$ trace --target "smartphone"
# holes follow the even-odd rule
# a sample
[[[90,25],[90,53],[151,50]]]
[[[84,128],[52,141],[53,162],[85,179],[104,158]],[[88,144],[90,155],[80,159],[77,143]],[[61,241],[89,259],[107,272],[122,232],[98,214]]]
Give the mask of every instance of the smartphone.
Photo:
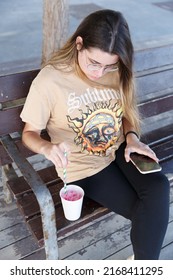
[[[149,157],[147,156],[135,153],[131,153],[130,156],[130,158],[132,162],[141,173],[144,174],[155,172],[157,172],[161,170],[162,169],[160,165],[155,161]]]

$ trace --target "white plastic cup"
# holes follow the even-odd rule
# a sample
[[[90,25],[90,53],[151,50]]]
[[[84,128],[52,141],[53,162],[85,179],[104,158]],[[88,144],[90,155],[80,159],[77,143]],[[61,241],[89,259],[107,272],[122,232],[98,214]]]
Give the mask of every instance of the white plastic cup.
[[[67,185],[65,189],[64,186],[59,192],[62,204],[65,217],[67,220],[74,221],[80,218],[81,214],[82,206],[83,202],[84,192],[82,188],[76,185]],[[70,199],[75,199],[73,200]]]

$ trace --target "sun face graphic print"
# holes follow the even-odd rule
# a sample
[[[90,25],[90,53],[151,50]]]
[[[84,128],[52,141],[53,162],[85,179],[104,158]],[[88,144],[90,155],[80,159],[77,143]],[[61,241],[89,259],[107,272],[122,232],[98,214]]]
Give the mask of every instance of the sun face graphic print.
[[[69,127],[73,129],[76,134],[74,141],[77,145],[81,145],[81,151],[87,150],[91,154],[98,155],[102,155],[102,156],[106,155],[106,150],[112,146],[117,142],[120,132],[120,128],[122,124],[122,107],[119,101],[113,104],[111,102],[106,102],[94,103],[93,107],[86,106],[86,112],[79,110],[81,113],[81,118],[71,118],[68,114],[67,118],[69,123]]]

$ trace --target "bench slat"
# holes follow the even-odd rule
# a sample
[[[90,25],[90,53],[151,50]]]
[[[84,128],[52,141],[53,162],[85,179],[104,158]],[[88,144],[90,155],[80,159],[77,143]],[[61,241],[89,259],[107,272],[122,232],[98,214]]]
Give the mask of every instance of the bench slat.
[[[165,143],[162,143],[153,147],[154,152],[155,152],[160,160],[160,162],[162,162],[169,159],[173,158],[173,139],[170,140]]]
[[[159,91],[161,91],[165,90],[169,88],[173,88],[173,69],[161,72],[149,74],[150,75],[139,76],[136,78],[136,82],[137,92],[139,97],[145,95]]]
[[[146,102],[142,102],[142,103],[138,105],[140,110],[145,118],[163,113],[168,111],[173,110],[173,94],[169,94],[169,95],[151,99]],[[1,123],[0,132],[0,136],[18,131],[22,131],[24,124],[20,118],[20,113],[22,109],[22,107],[18,107],[20,108],[15,108],[8,110],[4,111],[0,111],[0,117]]]
[[[21,72],[23,73],[10,74],[5,76],[1,76],[0,79],[0,88],[1,92],[0,97],[0,103],[6,102],[25,97],[29,90],[31,84],[33,80],[36,76],[38,74],[39,70],[32,70],[34,71]]]
[[[57,230],[58,238],[84,225],[101,216],[108,214],[111,211],[96,202],[86,197],[84,197],[84,201],[80,219],[76,221],[68,221],[68,220],[64,218],[64,215],[62,207],[60,207],[56,208],[56,218]],[[38,216],[32,219],[28,220],[27,223],[33,235],[41,246],[43,246],[43,236],[41,222],[41,218]]]
[[[142,140],[146,143],[150,144],[151,148],[152,147],[158,143],[164,142],[168,140],[173,138],[173,125],[171,124],[155,130],[153,126],[153,131],[151,131],[148,133],[142,136]]]
[[[24,126],[24,124],[20,118],[20,114],[22,110],[22,107],[16,107],[18,108],[13,108],[9,110],[1,111],[0,112],[0,136],[1,136],[15,132],[19,132],[23,130]]]
[[[25,220],[27,220],[38,214],[40,215],[40,210],[39,205],[35,196],[32,192],[31,193],[23,195],[16,200],[18,207],[25,218]],[[58,190],[60,190],[63,186],[64,185],[62,182],[58,185],[56,185],[54,186],[58,188],[57,189],[56,191],[54,187],[53,189],[54,193],[51,193],[53,201],[55,206],[57,206],[61,207],[61,203]],[[53,188],[49,188],[50,193],[52,189]]]
[[[153,116],[158,115],[165,112],[172,110],[173,110],[173,93],[172,95],[164,96],[156,99],[148,100],[147,102],[140,104],[139,105],[139,109],[143,117],[143,118],[147,118]]]
[[[23,176],[10,180],[7,181],[9,187],[11,191],[15,198],[19,198],[17,197],[24,195],[22,194],[30,193],[32,190],[28,183],[25,180]],[[39,175],[43,181],[45,183],[52,186],[54,184],[60,183],[61,181],[61,180],[58,176],[54,166],[51,166],[37,171]]]
[[[16,137],[13,136],[13,140],[15,143],[17,147],[24,157],[27,158],[32,156],[36,154],[30,150],[23,145],[21,140],[21,136],[19,135]],[[12,163],[12,159],[9,156],[5,149],[0,142],[0,156],[1,154],[0,160],[0,164],[3,165]],[[45,130],[41,132],[41,137],[46,140],[50,140],[50,138],[46,131]]]
[[[153,48],[147,48],[142,50],[136,51],[135,50],[134,63],[135,71],[137,72],[142,71],[148,69],[158,68],[159,67],[165,65],[173,64],[173,44],[167,44],[169,45],[160,46]]]

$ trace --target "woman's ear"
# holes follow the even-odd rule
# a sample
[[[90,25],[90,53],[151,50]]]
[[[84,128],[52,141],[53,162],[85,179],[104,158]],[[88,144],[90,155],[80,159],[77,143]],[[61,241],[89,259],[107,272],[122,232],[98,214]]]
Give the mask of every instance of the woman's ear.
[[[83,38],[80,36],[79,35],[76,39],[76,42],[77,50],[81,50],[83,46]]]

